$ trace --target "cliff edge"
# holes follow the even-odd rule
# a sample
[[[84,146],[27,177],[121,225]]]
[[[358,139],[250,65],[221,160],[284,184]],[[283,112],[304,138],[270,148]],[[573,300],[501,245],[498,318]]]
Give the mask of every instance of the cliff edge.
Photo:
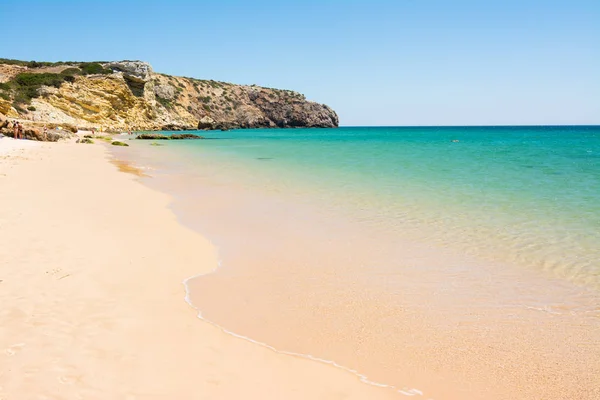
[[[139,61],[84,63],[65,62],[57,63],[24,62],[0,59],[0,113],[9,118],[17,118],[48,123],[69,124],[79,128],[111,131],[142,130],[232,129],[236,128],[287,127],[338,127],[338,115],[328,106],[309,101],[301,94],[292,91],[173,76],[156,73],[148,63]]]

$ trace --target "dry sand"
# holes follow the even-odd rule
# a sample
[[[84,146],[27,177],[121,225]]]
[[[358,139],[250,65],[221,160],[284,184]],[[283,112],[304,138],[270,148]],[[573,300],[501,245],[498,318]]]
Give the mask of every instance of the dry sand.
[[[325,364],[281,354],[224,333],[217,328],[196,318],[195,312],[184,300],[183,279],[212,270],[217,262],[215,249],[205,238],[179,225],[168,206],[170,198],[138,183],[135,175],[120,172],[110,163],[104,146],[67,143],[33,143],[3,138],[0,144],[0,400],[37,399],[381,399],[403,397],[388,390],[363,384],[352,374]]]

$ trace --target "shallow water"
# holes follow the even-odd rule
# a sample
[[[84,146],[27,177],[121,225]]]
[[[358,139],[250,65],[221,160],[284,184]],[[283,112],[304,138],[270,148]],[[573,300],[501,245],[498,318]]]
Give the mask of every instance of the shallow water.
[[[113,150],[135,164],[152,168],[145,183],[177,196],[173,206],[181,221],[208,236],[219,248],[223,266],[214,273],[188,281],[190,299],[204,317],[236,333],[282,350],[331,360],[366,375],[370,380],[395,386],[397,390],[419,389],[425,398],[567,398],[590,399],[599,397],[600,355],[600,201],[600,127],[505,127],[501,128],[361,128],[235,131],[209,134],[219,140],[172,142],[158,148],[135,142],[134,148]]]

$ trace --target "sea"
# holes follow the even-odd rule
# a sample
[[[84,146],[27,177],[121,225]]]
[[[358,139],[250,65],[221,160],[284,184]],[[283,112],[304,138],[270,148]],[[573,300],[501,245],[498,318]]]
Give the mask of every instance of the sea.
[[[488,127],[343,127],[335,129],[264,129],[196,132],[206,140],[156,141],[131,140],[128,148],[111,148],[113,156],[143,170],[142,183],[172,196],[172,208],[181,223],[209,238],[218,249],[220,264],[209,274],[190,277],[185,283],[188,303],[198,310],[199,317],[236,336],[290,355],[326,362],[348,370],[366,383],[386,387],[399,398],[436,399],[600,399],[600,126],[492,126]]]

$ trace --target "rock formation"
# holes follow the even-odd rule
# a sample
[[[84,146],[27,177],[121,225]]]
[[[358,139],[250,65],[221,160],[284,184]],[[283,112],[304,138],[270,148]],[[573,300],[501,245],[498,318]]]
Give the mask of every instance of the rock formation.
[[[204,137],[198,135],[186,133],[187,134],[178,134],[166,135],[155,133],[143,133],[136,136],[136,139],[141,140],[173,140],[196,139],[204,139]]]
[[[148,63],[137,61],[98,63],[33,63],[0,60],[0,113],[7,117],[58,124],[70,124],[80,128],[111,131],[146,130],[232,129],[236,128],[283,127],[338,127],[338,117],[332,109],[325,105],[307,101],[303,95],[292,91],[165,75],[154,72]]]

